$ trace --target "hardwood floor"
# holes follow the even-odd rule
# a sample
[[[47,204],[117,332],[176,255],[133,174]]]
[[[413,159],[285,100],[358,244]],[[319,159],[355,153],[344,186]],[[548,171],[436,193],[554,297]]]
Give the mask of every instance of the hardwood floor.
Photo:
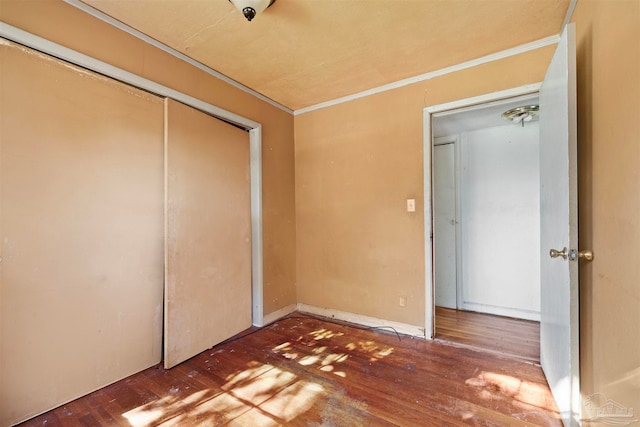
[[[539,322],[504,317],[440,307],[436,307],[436,338],[443,340],[472,346],[502,353],[539,363],[540,353]]]
[[[297,313],[268,326],[210,349],[170,370],[153,367],[29,421],[23,426],[193,426],[197,425],[262,426],[282,425],[303,426],[455,426],[460,425],[561,426],[558,413],[540,368],[534,364],[492,353],[401,335],[378,329],[368,330],[307,315]]]

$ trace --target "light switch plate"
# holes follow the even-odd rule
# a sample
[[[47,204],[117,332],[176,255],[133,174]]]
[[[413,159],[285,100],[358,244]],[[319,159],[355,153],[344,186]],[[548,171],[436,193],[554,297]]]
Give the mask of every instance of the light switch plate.
[[[415,212],[415,199],[407,199],[407,212]]]

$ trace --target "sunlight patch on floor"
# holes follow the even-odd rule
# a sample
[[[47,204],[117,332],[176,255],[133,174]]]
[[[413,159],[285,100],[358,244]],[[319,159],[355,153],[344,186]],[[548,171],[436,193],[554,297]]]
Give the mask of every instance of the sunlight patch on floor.
[[[306,381],[298,381],[279,392],[260,406],[262,410],[278,416],[278,418],[288,421],[294,420],[294,418],[310,409],[319,398],[326,394],[324,389],[321,385]]]
[[[163,417],[164,411],[162,407],[156,409],[150,409],[146,410],[142,408],[137,408],[124,414],[124,416],[129,422],[133,426],[147,426],[156,423]]]
[[[342,336],[345,334],[341,332],[334,332],[330,330],[324,329],[320,329],[309,333],[309,335],[315,336],[314,340],[329,339],[338,336]]]
[[[311,332],[298,338],[295,343],[289,342],[285,342],[272,348],[273,352],[291,360],[298,360],[298,363],[303,366],[316,366],[320,371],[333,373],[334,375],[346,378],[347,374],[344,370],[335,370],[338,364],[346,362],[351,354],[361,354],[370,355],[369,362],[375,362],[392,354],[395,348],[381,345],[373,341],[365,341],[351,342],[343,346],[338,345],[334,346],[325,345],[325,343],[320,344],[319,341],[329,341],[336,337],[343,337],[344,333],[322,328]],[[310,348],[310,354],[306,355],[300,355],[295,346],[303,344],[304,348]],[[310,341],[308,337],[312,338]]]
[[[312,365],[316,363],[320,360],[320,356],[316,355],[312,355],[314,356],[306,356],[302,357],[298,363],[301,365],[306,366]]]
[[[519,403],[545,409],[555,409],[555,403],[549,389],[544,385],[523,380],[512,376],[491,372],[483,372],[475,377],[467,379],[465,383],[472,386],[481,388],[480,395],[484,400],[497,400],[501,397],[496,395],[497,394],[509,396]]]
[[[185,395],[186,389],[176,388],[174,395],[145,404],[122,414],[132,426],[197,424],[201,425],[218,425],[226,423],[231,425],[271,426],[289,422],[311,408],[326,392],[322,385],[301,379],[291,371],[269,364],[252,361],[242,370],[228,375],[220,387],[212,388]],[[393,354],[394,348],[382,345],[374,341],[336,342],[336,338],[343,337],[344,333],[322,328],[302,335],[295,340],[284,342],[272,348],[272,352],[303,366],[344,378],[348,377],[346,369],[340,369],[353,355],[359,358],[368,357],[371,363]]]
[[[156,425],[181,425],[185,423],[203,425],[219,425],[224,422],[230,425],[265,426],[273,426],[290,421],[310,409],[318,399],[325,395],[325,389],[320,385],[304,380],[299,380],[295,374],[283,369],[254,361],[244,370],[227,377],[227,382],[218,389],[207,389],[192,393],[184,397],[172,396],[154,401],[131,410],[123,414],[133,427]]]

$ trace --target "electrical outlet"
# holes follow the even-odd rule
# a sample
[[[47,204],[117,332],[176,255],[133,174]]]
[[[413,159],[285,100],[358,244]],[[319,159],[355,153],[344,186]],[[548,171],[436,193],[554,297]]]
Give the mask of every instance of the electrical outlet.
[[[399,306],[402,307],[406,307],[407,297],[405,296],[400,296],[399,299]]]

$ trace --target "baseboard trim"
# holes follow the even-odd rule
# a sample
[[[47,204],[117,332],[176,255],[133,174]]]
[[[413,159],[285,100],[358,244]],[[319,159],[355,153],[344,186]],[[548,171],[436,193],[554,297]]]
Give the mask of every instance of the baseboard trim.
[[[416,337],[425,338],[425,331],[423,327],[392,321],[377,318],[348,312],[313,306],[301,303],[297,303],[297,310],[302,312],[339,320],[365,326],[374,327],[390,327],[394,329],[399,333]]]
[[[263,316],[262,323],[261,325],[254,324],[254,326],[259,326],[259,327],[267,325],[276,321],[283,317],[287,316],[297,310],[297,304],[294,303],[289,305]]]
[[[535,321],[540,321],[540,312],[528,310],[519,309],[475,303],[464,301],[462,309],[476,312],[509,317],[520,319]]]

